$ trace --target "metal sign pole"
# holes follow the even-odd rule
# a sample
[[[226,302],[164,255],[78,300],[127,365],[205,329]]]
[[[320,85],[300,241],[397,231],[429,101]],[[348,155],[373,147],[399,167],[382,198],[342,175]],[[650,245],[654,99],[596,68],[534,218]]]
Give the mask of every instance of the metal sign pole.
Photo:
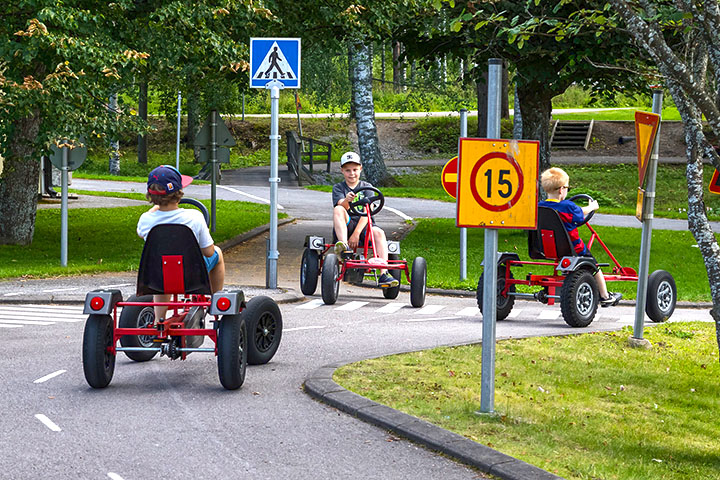
[[[461,226],[460,231],[460,280],[462,281],[467,278],[467,228]],[[460,137],[463,138],[467,137],[467,109],[460,109]]]
[[[211,232],[215,232],[216,224],[216,195],[217,173],[217,110],[211,110],[210,137],[210,160],[212,169],[211,184]]]
[[[277,219],[278,189],[278,185],[280,181],[278,174],[278,144],[280,137],[278,133],[279,129],[279,99],[280,91],[283,87],[282,83],[278,81],[271,81],[265,86],[270,90],[271,102],[271,130],[269,138],[270,139],[271,161],[270,177],[268,180],[270,184],[270,241],[267,256],[268,271],[266,276],[267,282],[266,288],[277,289],[277,265],[279,254],[277,247],[278,228]]]
[[[652,233],[652,222],[654,215],[654,205],[657,167],[659,154],[660,123],[656,135],[652,153],[649,162],[647,174],[647,182],[642,215],[642,232],[639,265],[636,306],[633,333],[633,338],[637,340],[643,340],[644,320],[647,291],[647,286]],[[652,113],[662,115],[662,107],[663,91],[657,87],[653,92],[653,98]]]
[[[67,146],[62,148],[61,184],[62,191],[61,198],[61,266],[66,267],[67,265],[68,253],[68,160],[69,150]]]
[[[483,318],[482,341],[481,390],[481,413],[494,413],[494,380],[495,362],[497,273],[496,254],[498,246],[498,231],[494,228],[485,228],[484,236],[485,242],[484,249]],[[490,140],[500,138],[501,90],[502,59],[492,58],[488,61],[488,120],[487,135]]]
[[[176,168],[179,172],[180,165],[179,167],[180,157],[180,141],[181,119],[181,101],[182,103],[181,91],[178,91],[177,110],[177,121],[176,144]]]

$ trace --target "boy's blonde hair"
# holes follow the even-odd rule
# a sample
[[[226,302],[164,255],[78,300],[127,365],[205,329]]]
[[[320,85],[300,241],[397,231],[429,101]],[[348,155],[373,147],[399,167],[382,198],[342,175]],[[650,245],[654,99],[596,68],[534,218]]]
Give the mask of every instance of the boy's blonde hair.
[[[167,205],[171,203],[178,203],[185,193],[181,190],[165,195],[161,195],[146,193],[146,197],[149,202],[155,205],[162,206]],[[158,191],[164,188],[162,185],[157,184],[153,184],[148,187],[149,190]]]
[[[553,192],[558,190],[562,187],[566,185],[569,180],[569,176],[562,168],[552,167],[543,172],[541,176],[541,183],[543,190],[547,193]]]

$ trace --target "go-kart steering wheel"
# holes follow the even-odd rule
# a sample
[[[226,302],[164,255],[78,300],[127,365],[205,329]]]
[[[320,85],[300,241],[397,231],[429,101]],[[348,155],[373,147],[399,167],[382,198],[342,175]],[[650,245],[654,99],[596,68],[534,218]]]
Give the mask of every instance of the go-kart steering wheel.
[[[195,199],[186,197],[180,198],[179,204],[186,204],[191,205],[197,208],[203,214],[205,221],[208,226],[210,225],[210,218],[209,213],[206,207],[202,203]]]
[[[594,200],[590,195],[586,194],[577,194],[568,199],[573,202],[576,202],[577,199],[585,199],[589,202],[595,201]],[[590,220],[594,215],[596,211],[589,212],[582,222],[578,223],[577,226],[581,226],[589,222]]]
[[[366,214],[365,209],[365,205],[370,205],[370,215],[373,216],[380,212],[384,205],[384,195],[377,189],[373,187],[363,187],[357,190],[355,200],[349,204],[348,212],[352,214],[361,216]],[[370,196],[363,194],[362,198],[358,198],[358,194],[364,191],[370,191],[374,193],[374,195]]]

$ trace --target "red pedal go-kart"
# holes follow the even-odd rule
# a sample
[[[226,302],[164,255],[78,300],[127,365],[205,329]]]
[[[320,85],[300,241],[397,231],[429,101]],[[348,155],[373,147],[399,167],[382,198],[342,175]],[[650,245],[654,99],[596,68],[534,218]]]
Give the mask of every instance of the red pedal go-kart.
[[[529,257],[537,261],[520,261],[518,254],[513,252],[502,252],[498,254],[497,269],[497,293],[496,320],[503,320],[510,314],[516,297],[533,298],[545,304],[553,305],[559,299],[563,317],[566,323],[573,327],[586,327],[593,321],[599,304],[599,294],[594,274],[601,267],[610,265],[596,263],[592,257],[578,256],[572,247],[571,240],[557,211],[547,207],[538,207],[538,228],[528,233]],[[677,299],[676,283],[671,274],[663,270],[656,270],[648,278],[645,312],[653,322],[664,322],[673,314]],[[618,281],[638,282],[638,273],[632,267],[622,267],[596,232],[588,222],[595,213],[591,212],[585,218],[581,225],[585,224],[592,234],[587,246],[590,250],[596,239],[613,262],[612,272],[604,275],[607,282]],[[524,279],[516,279],[510,269],[524,266],[551,266],[554,272],[550,275],[527,274]],[[483,294],[483,275],[481,275],[477,287],[477,304],[482,312]],[[542,287],[533,293],[516,293],[516,285],[537,286]],[[572,197],[571,201],[583,199],[593,201],[589,195],[579,194]]]
[[[224,388],[231,390],[239,388],[244,382],[247,364],[264,364],[271,360],[278,349],[282,334],[282,317],[276,302],[267,296],[256,296],[246,302],[242,290],[224,290],[212,294],[203,255],[191,229],[184,225],[167,224],[155,226],[148,235],[143,250],[137,278],[137,294],[123,301],[120,290],[96,290],[88,293],[85,300],[84,313],[89,315],[85,325],[82,354],[84,374],[89,385],[95,388],[104,388],[109,384],[113,376],[117,352],[123,352],[132,360],[138,362],[149,361],[158,354],[185,360],[188,354],[194,352],[214,353],[217,357],[219,379]],[[168,306],[168,311],[163,322],[155,319],[154,306]],[[181,203],[191,204],[199,208],[208,219],[207,210],[198,200],[182,199]],[[170,294],[172,299],[167,302],[153,302],[153,294]],[[205,328],[205,316],[210,315],[211,328]],[[209,337],[214,345],[203,347],[205,337]]]
[[[357,199],[349,204],[349,213],[360,216],[366,215],[368,220],[365,230],[363,246],[355,248],[352,254],[344,258],[328,251],[336,245],[332,243],[326,243],[323,236],[310,236],[306,238],[300,273],[301,292],[306,295],[314,295],[319,277],[321,281],[322,302],[329,305],[334,304],[338,298],[340,281],[360,284],[367,276],[377,281],[376,269],[387,269],[394,278],[401,282],[403,271],[410,286],[411,306],[422,307],[425,301],[427,274],[426,259],[417,256],[412,262],[412,275],[405,259],[400,259],[400,243],[395,241],[388,241],[388,262],[374,256],[375,248],[372,232],[372,217],[380,212],[384,205],[384,195],[375,187],[365,187],[358,191]],[[382,288],[385,299],[396,299],[401,287],[397,286]]]

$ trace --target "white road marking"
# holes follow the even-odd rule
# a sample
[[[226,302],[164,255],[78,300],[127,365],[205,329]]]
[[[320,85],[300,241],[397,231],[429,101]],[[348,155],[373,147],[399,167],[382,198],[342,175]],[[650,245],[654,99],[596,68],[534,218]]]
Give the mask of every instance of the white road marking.
[[[466,307],[455,314],[455,315],[464,316],[475,316],[480,314],[478,307]]]
[[[389,303],[384,306],[378,309],[376,313],[394,313],[400,310],[405,307],[405,303]]]
[[[41,291],[44,293],[50,293],[68,291],[72,291],[77,290],[81,287],[74,287],[70,288],[62,288],[45,290]]]
[[[42,383],[64,373],[66,373],[66,370],[59,370],[55,372],[54,372],[35,380],[33,383],[37,384]]]
[[[231,187],[220,185],[216,185],[217,188],[221,188],[234,193],[268,204],[270,204],[270,201],[266,199],[235,189]],[[284,210],[283,206],[277,203],[277,208],[280,210]]]
[[[523,311],[523,309],[521,308],[519,309],[513,309],[509,314],[507,317],[508,318],[515,318],[519,316]]]
[[[635,315],[630,315],[624,314],[626,315],[621,315],[617,321],[619,323],[625,323],[630,324],[634,323],[635,317]]]
[[[434,314],[445,308],[445,305],[427,305],[416,312],[416,314],[423,315],[429,315]]]
[[[23,309],[31,308],[32,309],[62,310],[74,311],[80,313],[83,311],[83,307],[76,305],[47,304],[27,304],[22,306]],[[0,306],[0,308],[17,308],[21,306],[17,305],[13,306],[11,305],[7,305],[3,306]]]
[[[327,327],[325,326],[304,326],[302,327],[285,328],[284,327],[283,332],[296,331],[305,330],[318,329],[322,329]]]
[[[61,428],[53,422],[46,416],[42,414],[36,414],[35,417],[51,430],[55,432],[60,432]]]
[[[10,292],[12,293],[7,293],[2,296],[7,297],[22,295],[25,292]]]
[[[117,288],[122,287],[135,285],[131,283],[123,283],[125,284],[108,285],[97,287],[97,289],[106,289]]]
[[[108,472],[108,477],[113,480],[125,480],[121,476],[113,472]]]
[[[455,316],[445,316],[443,317],[429,317],[413,318],[404,320],[404,322],[427,322],[431,321],[448,320],[455,320],[458,318]]]
[[[365,305],[366,305],[370,302],[355,301],[351,301],[351,302],[336,308],[335,310],[344,311],[353,311],[358,309]]]
[[[0,324],[0,328],[22,328],[22,325],[6,324]]]
[[[314,309],[319,307],[324,304],[323,300],[319,299],[314,299],[310,301],[300,305],[295,308],[300,309]]]
[[[20,312],[0,312],[0,320],[9,321],[15,320],[32,321],[49,322],[72,323],[84,321],[85,317],[81,316],[59,315],[60,314],[45,315],[40,313],[32,314],[23,314]]]
[[[45,326],[55,324],[52,322],[43,321],[37,320],[24,320],[8,319],[4,319],[0,317],[0,324],[5,324],[28,325],[34,325]]]
[[[401,211],[391,207],[385,206],[384,209],[389,211],[397,215],[405,220],[410,220],[412,222],[413,218],[405,214]]]
[[[541,311],[537,318],[541,320],[553,320],[557,319],[560,315],[560,312],[555,310],[544,310],[542,311]]]

